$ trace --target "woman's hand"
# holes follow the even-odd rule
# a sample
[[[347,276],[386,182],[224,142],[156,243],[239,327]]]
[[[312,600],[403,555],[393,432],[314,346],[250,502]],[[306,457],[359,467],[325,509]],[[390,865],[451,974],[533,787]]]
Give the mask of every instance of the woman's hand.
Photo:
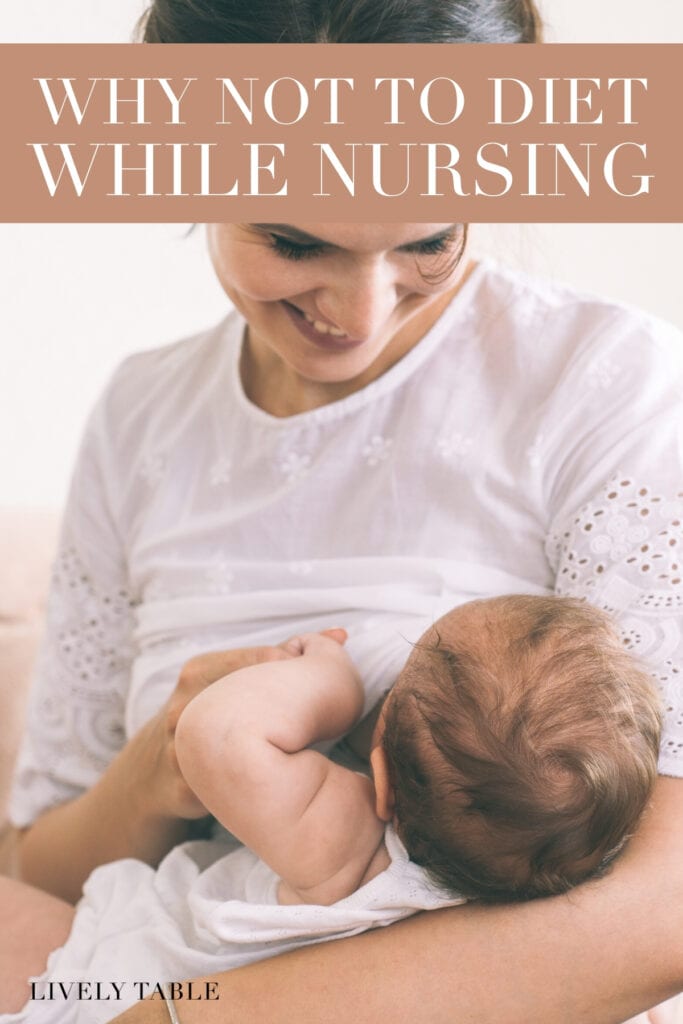
[[[185,782],[178,767],[174,743],[175,728],[181,713],[194,696],[220,678],[238,669],[264,662],[296,657],[300,653],[295,644],[286,642],[280,646],[266,646],[208,653],[192,659],[183,668],[173,693],[162,709],[131,738],[91,789],[71,801],[49,810],[22,834],[18,846],[19,873],[24,880],[72,903],[80,897],[83,884],[94,868],[117,859],[134,857],[155,867],[173,846],[191,837],[189,821],[205,816],[206,812]]]

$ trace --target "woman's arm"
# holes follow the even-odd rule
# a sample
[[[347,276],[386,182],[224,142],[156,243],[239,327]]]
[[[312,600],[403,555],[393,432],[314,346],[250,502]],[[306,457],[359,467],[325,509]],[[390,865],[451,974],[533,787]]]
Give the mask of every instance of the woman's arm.
[[[683,989],[683,781],[663,778],[658,783],[652,807],[638,835],[605,878],[587,883],[567,895],[513,906],[481,908],[475,904],[421,915],[399,924],[339,942],[326,943],[218,976],[219,1001],[180,1001],[177,1007],[182,1024],[232,1024],[253,1020],[268,1024],[374,1024],[383,1018],[399,1024],[616,1024]],[[161,1024],[169,1019],[164,1005],[155,1000],[136,1005],[116,1019],[116,1024]]]
[[[155,809],[149,783],[154,776],[154,765],[159,747],[158,730],[150,722],[131,741],[115,759],[97,783],[81,796],[46,812],[29,828],[19,834],[18,863],[21,880],[70,902],[79,900],[84,882],[95,867],[119,858],[136,857],[150,864],[156,864],[172,846],[186,838],[190,821]]]
[[[21,835],[18,852],[21,879],[73,903],[79,898],[84,881],[95,867],[119,858],[134,857],[154,865],[177,843],[188,837],[192,821],[205,815],[206,811],[185,782],[178,768],[174,745],[175,729],[181,713],[192,698],[216,680],[238,669],[263,662],[290,658],[285,648],[261,647],[211,653],[193,659],[184,666],[174,692],[164,708],[138,732],[115,758],[97,782],[84,794],[45,813]]]

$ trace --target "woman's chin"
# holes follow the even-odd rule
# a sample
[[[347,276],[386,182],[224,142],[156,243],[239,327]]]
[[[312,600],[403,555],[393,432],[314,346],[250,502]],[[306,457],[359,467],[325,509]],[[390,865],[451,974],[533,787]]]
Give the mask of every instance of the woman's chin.
[[[361,387],[373,378],[372,369],[375,359],[358,359],[359,353],[351,353],[345,354],[341,353],[335,358],[303,360],[290,367],[299,378],[312,384],[337,386],[350,385],[354,384]]]

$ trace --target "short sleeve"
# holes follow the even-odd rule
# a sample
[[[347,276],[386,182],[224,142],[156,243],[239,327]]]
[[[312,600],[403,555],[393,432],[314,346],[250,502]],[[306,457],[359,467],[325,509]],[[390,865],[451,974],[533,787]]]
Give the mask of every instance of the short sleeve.
[[[610,613],[618,622],[625,645],[648,665],[662,693],[664,718],[659,770],[664,774],[683,777],[683,375],[683,337],[667,325],[633,324],[628,321],[615,324],[600,344],[578,357],[572,375],[573,406],[566,404],[555,449],[547,455],[559,467],[550,491],[555,508],[546,549],[556,577],[556,593],[585,599]]]
[[[43,643],[37,660],[25,734],[17,763],[9,811],[13,824],[25,828],[50,807],[70,800],[92,786],[124,743],[124,708],[133,654],[133,604],[128,587],[125,557],[111,508],[105,427],[102,401],[91,417],[76,463],[52,577]]]

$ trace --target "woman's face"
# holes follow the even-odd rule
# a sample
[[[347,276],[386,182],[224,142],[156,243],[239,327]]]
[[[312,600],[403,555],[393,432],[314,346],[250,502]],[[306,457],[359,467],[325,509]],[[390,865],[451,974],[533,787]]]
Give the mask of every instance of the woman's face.
[[[464,274],[466,261],[455,259],[462,246],[462,226],[449,224],[371,224],[319,223],[314,225],[212,224],[208,230],[210,254],[222,288],[247,321],[251,375],[265,375],[273,383],[296,390],[306,383],[341,393],[353,391],[372,380],[415,345],[445,307]]]

